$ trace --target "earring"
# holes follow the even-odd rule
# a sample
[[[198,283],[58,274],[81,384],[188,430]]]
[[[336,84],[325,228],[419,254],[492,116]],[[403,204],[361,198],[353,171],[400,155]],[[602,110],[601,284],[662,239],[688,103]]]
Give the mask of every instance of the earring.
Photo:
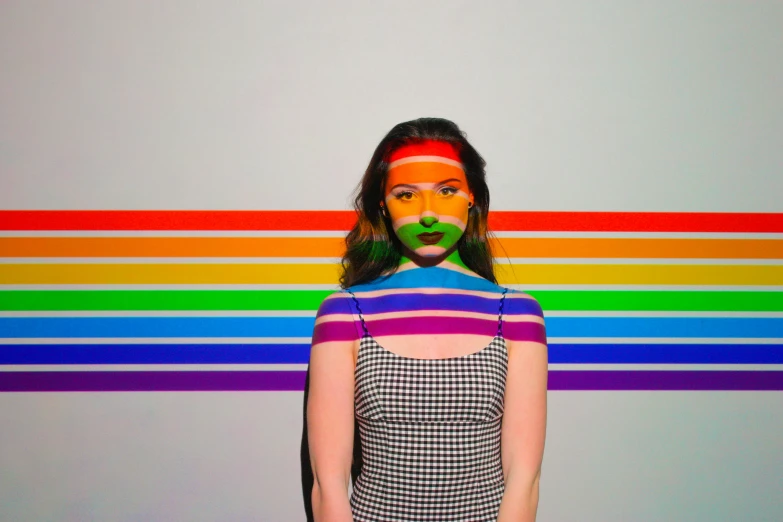
[[[471,201],[470,203],[469,201],[468,206],[469,209],[473,207],[473,203]]]
[[[384,205],[380,205],[381,215],[386,218],[389,218],[386,207]]]

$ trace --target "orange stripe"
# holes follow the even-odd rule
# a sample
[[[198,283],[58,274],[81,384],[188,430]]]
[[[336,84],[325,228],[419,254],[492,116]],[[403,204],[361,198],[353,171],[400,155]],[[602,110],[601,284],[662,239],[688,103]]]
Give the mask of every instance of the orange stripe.
[[[0,264],[0,285],[11,284],[43,284],[47,285],[60,284],[121,284],[128,285],[151,284],[325,284],[336,285],[339,278],[339,268],[337,264],[157,264],[79,264]]]
[[[344,250],[343,238],[303,237],[82,237],[0,237],[0,257],[244,257],[340,257]],[[493,246],[496,257],[531,258],[596,258],[783,259],[783,240],[761,239],[654,239],[628,238],[504,238]]]
[[[20,238],[0,238],[0,257],[341,257],[344,250],[344,242],[343,238],[269,237],[256,238],[240,237],[75,237],[42,237],[38,238],[22,237]]]
[[[783,240],[761,239],[675,239],[611,238],[504,238],[500,240],[500,247],[493,243],[493,252],[496,257],[535,258],[632,258],[741,259],[783,259]]]

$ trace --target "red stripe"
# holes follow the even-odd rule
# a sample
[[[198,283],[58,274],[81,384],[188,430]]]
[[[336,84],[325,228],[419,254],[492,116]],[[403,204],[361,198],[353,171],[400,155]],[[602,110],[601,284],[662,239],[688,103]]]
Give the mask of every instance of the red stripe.
[[[38,230],[72,230],[157,231],[192,230],[198,231],[221,230],[250,231],[255,230],[307,230],[348,231],[355,221],[354,211],[198,211],[194,210],[118,211],[111,210],[89,211],[52,211],[30,210],[26,211],[0,211],[0,230],[11,231]],[[655,212],[549,212],[493,211],[490,215],[489,226],[494,231],[553,231],[668,232],[783,233],[783,213],[677,213]]]
[[[390,156],[388,161],[391,163],[404,158],[416,156],[437,156],[446,158],[460,162],[461,160],[459,155],[451,143],[433,140],[426,140],[421,142],[408,144],[396,149]]]
[[[223,230],[249,231],[254,230],[325,230],[342,231],[350,229],[355,221],[354,212],[350,211],[198,211],[194,210],[172,211],[161,210],[129,211],[99,210],[101,211],[0,211],[0,230],[88,230],[137,231],[146,230],[155,231],[192,230],[200,231]]]
[[[724,213],[650,212],[530,212],[496,211],[490,213],[490,228],[496,231],[596,231],[619,232],[709,232],[738,233],[783,233],[783,213]]]

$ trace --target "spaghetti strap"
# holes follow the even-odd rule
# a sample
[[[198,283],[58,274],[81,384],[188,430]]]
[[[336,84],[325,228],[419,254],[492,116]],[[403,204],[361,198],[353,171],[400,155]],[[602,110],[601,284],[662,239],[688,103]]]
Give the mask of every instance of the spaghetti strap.
[[[502,337],[502,320],[503,316],[504,302],[508,289],[504,288],[500,302],[499,307],[498,322],[497,337]]]
[[[354,294],[354,293],[347,289],[343,290],[349,293],[354,301],[361,323],[365,337],[370,335],[366,325],[358,300]]]

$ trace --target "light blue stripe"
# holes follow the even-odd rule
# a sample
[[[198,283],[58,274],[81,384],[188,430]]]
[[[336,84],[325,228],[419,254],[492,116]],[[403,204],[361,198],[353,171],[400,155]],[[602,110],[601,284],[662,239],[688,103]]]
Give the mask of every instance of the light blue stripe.
[[[35,318],[0,318],[0,338],[89,338],[93,337],[142,338],[277,337],[311,337],[315,319],[311,317],[74,317],[39,317]],[[551,337],[573,337],[582,338],[605,337],[643,338],[783,338],[783,318],[752,318],[632,317],[553,317],[546,320],[547,334]]]
[[[783,338],[783,318],[691,317],[554,317],[546,319],[547,336],[576,338],[583,337],[673,338]]]
[[[452,270],[439,267],[431,267],[427,268],[418,268],[397,272],[387,278],[378,278],[374,282],[352,286],[350,290],[356,292],[362,292],[392,289],[407,289],[412,288],[416,289],[433,287],[442,288],[449,288],[473,291],[502,292],[501,287],[483,278],[468,275]]]

